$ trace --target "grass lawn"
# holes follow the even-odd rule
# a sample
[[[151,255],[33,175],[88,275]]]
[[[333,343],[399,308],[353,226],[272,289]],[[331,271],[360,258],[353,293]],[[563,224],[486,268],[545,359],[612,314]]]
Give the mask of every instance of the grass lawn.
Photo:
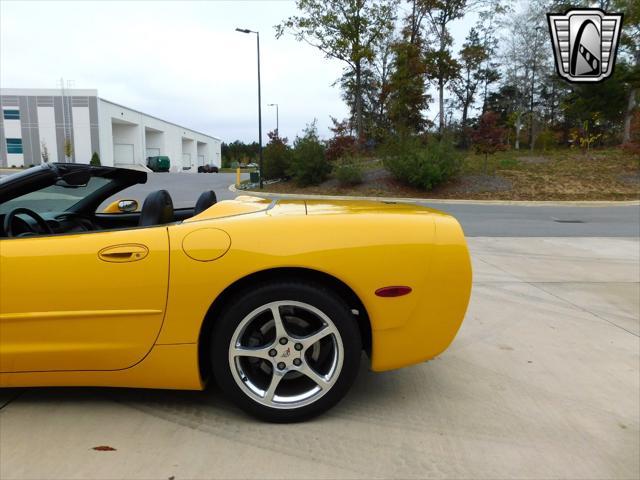
[[[341,187],[334,177],[317,186],[300,188],[290,181],[265,186],[265,191],[283,193],[430,198],[524,200],[633,200],[640,199],[640,156],[617,149],[594,150],[588,154],[571,150],[559,150],[550,152],[508,151],[489,156],[485,172],[484,156],[470,154],[464,160],[461,173],[457,178],[430,191],[426,191],[407,186],[393,178],[384,168],[380,160],[373,160],[363,163],[364,182],[354,187]]]

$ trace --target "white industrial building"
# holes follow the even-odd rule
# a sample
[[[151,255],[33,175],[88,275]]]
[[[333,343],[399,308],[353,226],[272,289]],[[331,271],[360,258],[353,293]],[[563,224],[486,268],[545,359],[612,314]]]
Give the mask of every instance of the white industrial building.
[[[0,120],[0,167],[16,167],[36,165],[44,161],[61,162],[89,163],[94,152],[98,154],[102,165],[119,166],[146,164],[146,159],[151,156],[166,155],[171,159],[171,171],[196,172],[198,166],[207,164],[221,166],[221,140],[216,138],[152,116],[98,97],[97,90],[65,89],[0,89],[0,102],[2,113]]]

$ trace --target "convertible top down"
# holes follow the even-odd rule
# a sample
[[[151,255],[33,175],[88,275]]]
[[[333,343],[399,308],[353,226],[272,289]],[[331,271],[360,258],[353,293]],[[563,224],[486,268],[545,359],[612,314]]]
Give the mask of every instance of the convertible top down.
[[[463,233],[456,219],[439,211],[413,205],[384,202],[305,200],[273,200],[246,196],[216,203],[214,192],[203,192],[195,208],[174,209],[170,195],[164,189],[148,195],[140,209],[129,208],[128,199],[102,210],[98,207],[114,195],[134,184],[146,182],[146,173],[127,169],[70,164],[41,165],[0,180],[0,386],[100,386],[202,389],[211,377],[244,410],[269,421],[299,421],[327,410],[342,398],[355,379],[364,349],[375,372],[423,362],[443,352],[454,338],[465,315],[471,288],[471,265]]]

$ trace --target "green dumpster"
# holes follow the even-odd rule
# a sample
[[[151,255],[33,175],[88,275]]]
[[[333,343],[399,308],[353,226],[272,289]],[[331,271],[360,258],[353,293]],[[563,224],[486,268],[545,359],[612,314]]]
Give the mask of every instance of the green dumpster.
[[[168,172],[170,168],[170,160],[168,156],[155,156],[147,158],[147,165],[152,171],[157,172]]]
[[[252,172],[250,172],[250,182],[253,183],[258,183],[260,180],[260,173],[256,171]]]

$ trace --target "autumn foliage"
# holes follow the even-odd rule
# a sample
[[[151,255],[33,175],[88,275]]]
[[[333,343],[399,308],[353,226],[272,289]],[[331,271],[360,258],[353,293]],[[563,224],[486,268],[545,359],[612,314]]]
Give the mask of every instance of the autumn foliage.
[[[484,168],[486,174],[488,155],[504,150],[508,147],[505,142],[506,130],[499,126],[499,117],[497,113],[491,111],[487,111],[480,117],[478,125],[472,132],[471,136],[473,143],[473,149],[478,153],[485,155],[485,164]]]

